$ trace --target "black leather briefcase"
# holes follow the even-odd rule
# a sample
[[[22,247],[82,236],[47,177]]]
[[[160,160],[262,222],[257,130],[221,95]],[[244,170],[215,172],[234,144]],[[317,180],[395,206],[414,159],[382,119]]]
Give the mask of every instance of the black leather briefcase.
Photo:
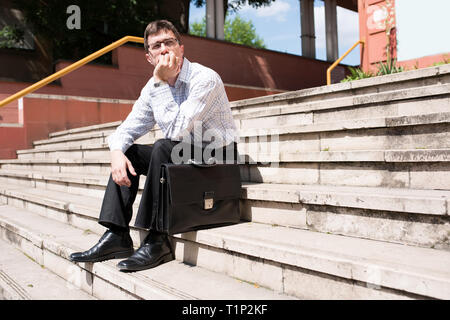
[[[161,169],[157,221],[157,230],[171,235],[196,230],[239,223],[240,219],[239,199],[241,192],[241,184],[239,164],[217,164],[213,165],[191,164],[162,164]]]

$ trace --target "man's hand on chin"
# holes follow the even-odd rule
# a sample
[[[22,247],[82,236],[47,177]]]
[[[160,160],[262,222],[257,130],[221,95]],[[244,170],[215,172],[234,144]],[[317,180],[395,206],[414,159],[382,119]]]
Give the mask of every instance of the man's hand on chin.
[[[135,176],[137,175],[130,161],[121,150],[111,150],[111,173],[113,181],[120,186],[125,186],[130,187],[131,183],[128,177],[127,170],[133,175]]]
[[[167,83],[170,79],[174,79],[177,76],[181,69],[181,59],[175,56],[176,55],[172,52],[161,56],[159,61],[154,70],[153,74],[155,82],[163,81]]]

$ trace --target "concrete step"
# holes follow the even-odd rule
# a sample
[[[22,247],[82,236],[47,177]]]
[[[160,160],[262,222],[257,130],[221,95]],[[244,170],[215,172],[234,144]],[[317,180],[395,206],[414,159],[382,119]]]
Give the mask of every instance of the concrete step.
[[[326,159],[331,157],[335,159],[348,160],[343,162],[308,162],[285,163],[269,162],[267,158],[265,164],[254,164],[241,167],[241,178],[245,181],[264,183],[303,184],[311,184],[349,186],[424,189],[438,189],[449,190],[450,173],[448,162],[409,162],[406,155],[418,155],[413,151],[402,151],[392,155],[401,162],[377,162],[373,161],[367,162],[349,162],[347,155],[352,155],[354,161],[358,159],[353,156],[360,154],[361,158],[367,158],[371,153],[365,155],[364,152],[356,153],[331,153],[324,152],[316,154],[316,159]],[[423,152],[429,161],[433,159],[432,153]],[[378,154],[380,158],[386,158],[387,154]],[[401,154],[406,157],[397,157]]]
[[[4,238],[19,244],[24,251],[45,266],[63,277],[73,277],[74,273],[83,275],[75,278],[83,281],[79,286],[87,291],[91,290],[97,298],[106,298],[96,286],[98,277],[102,279],[101,287],[108,287],[108,298],[113,294],[111,283],[125,291],[122,295],[144,296],[147,277],[163,286],[177,274],[169,268],[182,262],[240,279],[247,283],[258,283],[259,289],[266,287],[287,295],[310,299],[356,299],[429,298],[448,299],[450,295],[450,275],[447,266],[450,261],[450,252],[319,233],[302,230],[251,223],[247,223],[178,235],[173,238],[177,260],[154,269],[135,274],[139,281],[129,280],[130,274],[122,274],[113,268],[117,261],[91,264],[77,264],[78,270],[66,260],[72,251],[90,248],[100,236],[92,234],[26,211],[17,212],[15,208],[0,211],[0,225]],[[214,298],[212,294],[220,295],[220,298],[240,298],[235,295],[221,296],[226,285],[222,284],[211,293],[201,290],[210,299]],[[199,287],[198,283],[219,283],[203,277],[194,287]],[[190,282],[184,295],[195,296]],[[255,295],[245,294],[245,299],[253,299]],[[163,273],[170,276],[161,280]],[[183,279],[194,279],[190,274]],[[150,293],[155,297],[155,289]]]
[[[367,111],[378,111],[378,116],[383,115],[408,115],[426,113],[426,106],[430,107],[426,100],[443,99],[448,102],[450,75],[445,83],[437,83],[433,85],[409,88],[401,88],[391,91],[368,93],[364,93],[355,95],[348,92],[342,92],[339,97],[318,99],[313,101],[306,101],[298,96],[301,92],[292,92],[263,97],[255,98],[238,102],[239,106],[232,105],[232,111],[235,119],[245,119],[265,116],[285,114],[316,112],[318,117],[324,117],[331,112],[347,109],[348,112],[347,119],[354,118],[358,118],[358,113],[355,108],[365,109],[367,118],[372,116],[367,116]],[[437,108],[437,111],[429,110],[432,112],[446,112],[445,108],[439,107],[439,104],[434,104],[432,109]],[[413,109],[410,105],[416,105]]]
[[[449,65],[444,65],[388,75],[364,79],[357,81],[336,84],[306,89],[279,94],[231,102],[232,109],[236,111],[245,111],[260,107],[262,105],[269,107],[276,106],[282,104],[286,101],[293,103],[310,102],[329,100],[343,97],[356,96],[367,94],[381,93],[407,89],[418,88],[449,83],[450,81],[450,69]]]
[[[97,221],[101,207],[105,186],[98,193],[93,194],[88,191],[82,191],[82,188],[74,189],[70,189],[66,191],[37,188],[30,188],[24,189],[23,186],[11,185],[8,188],[1,187],[0,195],[2,199],[2,203],[6,203],[14,207],[31,210],[43,216],[65,223],[67,223],[79,228],[93,230],[100,234],[103,227],[92,223],[92,221]],[[132,209],[136,212],[140,201],[141,196],[139,194]],[[133,217],[130,223],[134,225],[135,217]]]
[[[314,121],[318,123],[326,122],[323,118],[329,118],[328,122],[336,120],[336,116],[334,113],[330,115],[322,111],[332,108],[344,108],[348,106],[377,102],[376,103],[388,102],[407,99],[416,99],[423,96],[439,97],[448,93],[448,85],[444,83],[439,83],[432,86],[395,91],[369,94],[365,93],[360,96],[348,96],[344,95],[343,98],[328,100],[320,99],[312,104],[308,102],[306,106],[300,107],[293,105],[291,100],[298,96],[298,92],[276,95],[264,98],[256,98],[256,101],[261,100],[258,108],[253,107],[246,111],[241,107],[252,105],[253,99],[245,100],[231,104],[235,113],[238,127],[242,129],[264,127],[268,127],[287,125],[309,124],[314,114]],[[79,139],[80,140],[88,138],[90,134],[104,132],[111,133],[122,121],[55,132],[50,134],[50,139],[35,141],[36,147],[41,147],[51,141],[60,143],[71,137],[69,140]],[[427,108],[430,109],[430,103],[434,105],[448,105],[448,97],[440,100],[428,101]],[[345,120],[362,118],[356,115],[356,117],[350,116],[345,112],[339,112],[346,115],[341,119]],[[416,106],[412,114],[410,110],[400,115],[406,115],[417,114],[417,110],[422,109]],[[281,101],[283,104],[281,106],[274,108],[273,100]],[[437,111],[444,112],[449,109],[437,107]],[[321,111],[319,115],[310,112],[313,111]],[[285,119],[282,115],[290,115],[289,119]],[[102,136],[92,135],[92,138],[100,138]],[[385,112],[386,116],[396,112]],[[383,106],[383,110],[387,111],[387,106]],[[416,101],[420,105],[424,105],[420,101]],[[397,105],[395,105],[393,110],[397,110]],[[428,113],[431,111],[426,111],[418,113]],[[363,118],[367,118],[367,111],[365,114]]]
[[[446,74],[446,81],[442,79],[430,85],[401,88],[390,91],[364,92],[358,95],[350,94],[344,89],[337,98],[328,99],[315,97],[312,102],[304,97],[317,90],[332,93],[327,89],[304,90],[266,97],[251,99],[233,103],[232,108],[236,118],[238,127],[243,129],[263,127],[270,127],[286,125],[311,124],[314,117],[314,123],[332,122],[338,120],[360,119],[384,116],[400,116],[415,115],[448,111],[449,100],[450,76],[446,71],[440,70]],[[83,128],[67,130],[51,134],[49,140],[60,143],[70,136],[83,139],[88,132],[112,131],[121,122],[116,122],[112,124],[105,124]],[[35,141],[36,148],[46,144],[47,140]]]
[[[270,225],[277,225],[322,232],[428,247],[439,249],[450,250],[450,221],[449,217],[450,191],[405,189],[330,186],[316,185],[292,185],[243,183],[241,206],[242,219]],[[21,208],[32,208],[41,214],[63,222],[70,223],[80,228],[90,229],[101,226],[91,223],[98,218],[106,184],[106,178],[101,176],[79,177],[63,175],[43,178],[36,174],[34,180],[28,180],[28,184],[18,184],[17,180],[12,179],[0,186],[0,197],[5,203]],[[139,191],[134,207],[136,213],[142,195]],[[140,192],[144,184],[140,183]]]
[[[316,184],[379,187],[395,187],[426,189],[450,189],[449,148],[438,149],[386,150],[326,151],[308,151],[292,153],[289,149],[277,153],[274,149],[265,154],[263,150],[251,150],[241,153],[242,158],[241,175],[243,181],[275,183],[300,184]],[[81,153],[90,157],[60,158],[53,157],[5,160],[0,160],[0,170],[9,170],[29,172],[76,173],[109,175],[110,171],[110,157],[106,147],[102,149],[94,147],[89,149],[85,148],[81,151],[77,149],[54,151],[61,156],[70,157],[72,152]]]
[[[53,273],[44,266],[38,263],[26,253],[11,246],[11,244],[0,239],[0,250],[2,254],[0,257],[0,300],[91,300],[96,298],[74,286],[69,282]],[[5,210],[5,206],[0,206],[1,210]]]
[[[95,144],[90,144],[74,146],[54,146],[50,144],[45,148],[37,148],[21,150],[17,150],[18,159],[57,159],[64,158],[68,159],[105,158],[109,159],[110,155],[109,148],[107,143],[99,143]]]
[[[328,139],[332,139],[336,131],[359,130],[351,132],[353,136],[358,136],[364,139],[367,135],[378,136],[414,136],[432,134],[434,130],[445,134],[449,127],[443,124],[448,124],[450,116],[448,112],[449,100],[441,104],[444,108],[442,112],[431,113],[428,111],[418,115],[392,116],[370,118],[346,119],[337,119],[335,115],[326,122],[321,121],[318,117],[311,114],[297,113],[293,115],[273,116],[265,116],[242,120],[240,126],[240,138],[248,138],[256,136],[267,136],[271,137],[277,135],[282,136],[289,135],[290,139],[300,139],[294,134],[325,133],[330,136],[323,137],[311,135],[300,137],[307,140],[324,140],[325,145]],[[101,144],[106,142],[106,138],[115,128],[115,123],[101,125],[108,130],[98,131],[96,125],[80,129],[80,133],[61,135],[48,139],[35,141],[36,148],[41,149],[58,146],[85,146],[91,144]],[[163,137],[161,131],[157,128],[149,133],[147,139],[155,139]],[[377,131],[368,130],[378,128],[398,128],[389,130]],[[294,117],[286,123],[283,117]],[[390,142],[382,139],[381,144]],[[432,143],[433,139],[427,139],[428,143]],[[347,137],[346,143],[353,137]],[[93,132],[87,129],[94,127]],[[400,128],[407,126],[411,129]],[[428,128],[424,125],[433,125]],[[436,124],[442,125],[436,128]],[[422,139],[418,143],[423,143]],[[420,126],[416,128],[411,126]]]
[[[311,122],[305,124],[299,123],[292,125],[275,125],[268,127],[262,126],[261,122],[267,118],[257,118],[247,120],[254,122],[255,126],[250,125],[248,129],[242,128],[238,131],[241,137],[267,136],[275,134],[281,135],[315,133],[323,133],[339,131],[346,131],[366,129],[391,128],[432,125],[450,123],[450,112],[441,112],[437,113],[433,113],[420,115],[383,117],[342,120],[329,122],[315,123],[311,118]]]
[[[364,150],[409,149],[440,149],[449,147],[450,112],[415,116],[393,117],[339,121],[330,123],[318,123],[303,125],[263,128],[253,128],[240,130],[241,142],[239,148],[241,153],[256,152],[292,152],[319,151],[323,150],[332,151]],[[38,148],[18,151],[19,159],[36,158],[57,158],[61,157],[86,158],[101,156],[105,156],[105,153],[95,153],[101,149],[107,150],[107,144],[103,142],[94,143],[101,134],[100,132],[82,133],[88,139],[81,141],[70,136],[59,137],[55,144],[53,139],[45,140],[46,144]],[[151,133],[141,138],[138,142],[150,144],[162,136],[161,130],[152,130]],[[103,137],[107,136],[110,132],[104,132]],[[57,151],[67,151],[66,154]],[[64,137],[64,144],[60,143]]]
[[[265,127],[268,129],[248,129],[240,131],[241,140],[240,147],[240,153],[256,152],[286,153],[301,153],[311,151],[341,151],[364,150],[388,150],[411,149],[443,149],[449,147],[450,135],[450,112],[425,115],[402,117],[393,117],[353,120],[337,121],[333,123],[318,123],[307,125],[302,125],[279,127]]]
[[[412,147],[408,145],[403,146],[391,143],[397,149],[389,149],[383,146],[387,149],[354,149],[350,146],[349,150],[332,150],[328,147],[321,150],[320,141],[315,148],[311,147],[312,150],[306,150],[302,141],[285,141],[278,143],[273,141],[265,142],[258,140],[254,143],[240,143],[238,147],[241,158],[241,163],[253,164],[260,163],[285,162],[293,163],[298,162],[420,162],[445,162],[449,161],[448,155],[450,147],[439,143],[440,139],[436,136],[434,145],[428,145],[428,147]],[[18,159],[6,160],[0,160],[0,165],[14,164],[47,163],[71,163],[83,160],[87,163],[95,163],[99,161],[110,161],[110,151],[106,144],[86,146],[72,146],[49,148],[44,150],[38,149],[30,149],[20,155]],[[344,148],[344,142],[341,147]],[[382,143],[379,147],[383,147]]]
[[[327,150],[319,151],[291,152],[287,149],[282,152],[275,152],[269,149],[269,153],[265,153],[258,151],[251,150],[240,153],[244,158],[244,162],[250,164],[263,163],[311,163],[346,162],[373,162],[396,163],[410,163],[433,162],[446,162],[450,161],[450,148],[434,149],[425,149],[423,150],[414,149],[406,150],[375,150],[371,149],[350,151],[331,151]]]
[[[96,144],[100,144],[107,143],[106,139],[108,135],[115,130],[111,130],[109,131],[101,131],[85,132],[75,135],[70,135],[60,136],[53,138],[41,140],[34,141],[33,144],[34,148],[39,149],[48,149],[49,146],[54,147],[77,146],[83,146],[89,144],[91,145]]]
[[[110,159],[68,159],[61,158],[57,159],[26,159],[0,160],[1,169],[10,169],[32,171],[54,172],[69,173],[80,173],[82,172],[87,174],[91,173],[98,174],[106,174],[110,172]]]
[[[124,121],[116,121],[114,122],[105,123],[89,126],[85,126],[83,127],[70,129],[61,131],[53,132],[49,134],[49,138],[54,138],[64,136],[72,136],[76,134],[80,134],[97,131],[105,131],[114,130]]]
[[[0,218],[1,238],[20,249],[38,263],[59,276],[67,280],[73,286],[82,290],[99,299],[209,299],[214,300],[243,299],[247,300],[260,299],[268,300],[281,299],[295,299],[289,295],[280,294],[256,284],[237,279],[176,260],[155,268],[137,273],[121,273],[115,266],[119,260],[112,260],[100,263],[71,263],[68,258],[72,252],[79,251],[91,246],[98,241],[99,235],[84,231],[63,223],[46,218],[25,210],[20,210],[7,206],[0,206]]]
[[[107,144],[107,138],[115,129],[111,129],[100,131],[84,132],[74,135],[63,135],[53,138],[35,141],[33,143],[34,149],[38,149],[47,150],[53,148],[77,147],[81,148]],[[162,130],[155,128],[145,135],[138,139],[137,139],[135,143],[145,144],[153,142],[155,140],[163,137]]]

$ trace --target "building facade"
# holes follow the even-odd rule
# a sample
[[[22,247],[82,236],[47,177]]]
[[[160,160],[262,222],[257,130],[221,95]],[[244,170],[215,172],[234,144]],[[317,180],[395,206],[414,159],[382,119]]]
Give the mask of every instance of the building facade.
[[[398,65],[403,67],[407,70],[428,67],[437,64],[450,62],[450,41],[446,35],[450,29],[450,22],[448,18],[448,12],[444,8],[449,7],[448,0],[433,0],[429,1],[413,0],[358,0],[358,5],[360,36],[366,43],[361,50],[361,68],[365,71],[376,71],[380,62],[385,62],[391,59],[396,59]]]

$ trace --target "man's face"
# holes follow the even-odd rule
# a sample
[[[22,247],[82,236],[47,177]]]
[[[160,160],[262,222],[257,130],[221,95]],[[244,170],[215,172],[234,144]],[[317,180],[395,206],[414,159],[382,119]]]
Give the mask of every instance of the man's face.
[[[147,36],[149,48],[146,57],[148,62],[155,66],[157,65],[161,57],[172,52],[173,52],[181,64],[184,54],[184,46],[179,44],[176,40],[176,38],[173,32],[169,30],[161,30],[159,33]]]

